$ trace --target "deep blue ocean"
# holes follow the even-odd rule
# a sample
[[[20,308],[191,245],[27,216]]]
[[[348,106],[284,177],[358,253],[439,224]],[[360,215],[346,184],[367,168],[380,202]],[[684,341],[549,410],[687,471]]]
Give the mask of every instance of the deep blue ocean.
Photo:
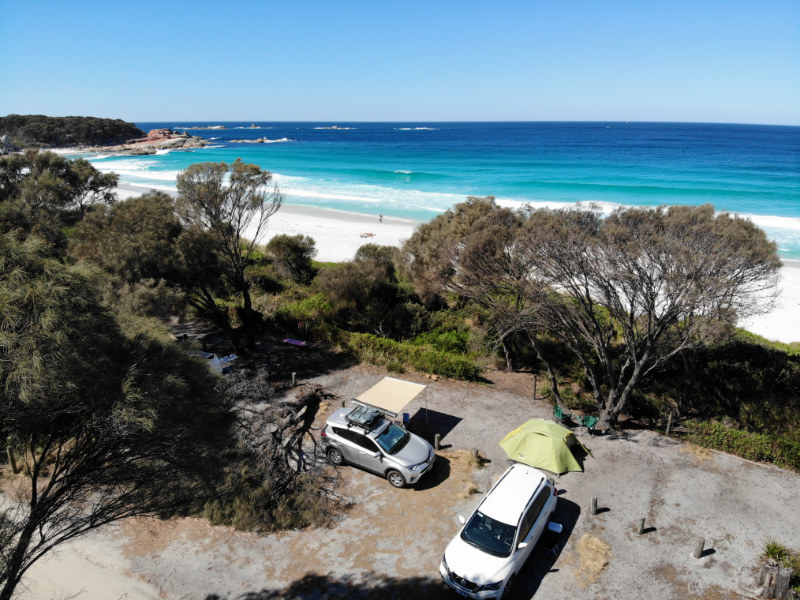
[[[516,206],[524,204],[556,206],[578,203],[597,203],[607,212],[618,206],[655,206],[663,204],[713,204],[717,210],[748,216],[776,241],[783,258],[800,259],[800,127],[713,124],[545,122],[481,123],[313,123],[223,122],[203,123],[176,121],[136,124],[144,130],[166,127],[178,129],[224,125],[224,129],[189,129],[189,133],[208,139],[213,145],[199,150],[166,152],[144,157],[95,156],[90,158],[98,169],[118,172],[121,182],[174,190],[176,175],[193,162],[245,160],[272,171],[288,203],[409,219],[424,223],[470,195],[494,195],[500,205]],[[260,144],[236,140],[264,140]]]

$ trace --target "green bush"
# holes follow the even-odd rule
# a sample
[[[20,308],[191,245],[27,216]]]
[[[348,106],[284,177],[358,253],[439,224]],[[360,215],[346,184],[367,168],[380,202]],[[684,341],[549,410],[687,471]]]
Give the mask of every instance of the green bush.
[[[276,320],[289,322],[318,320],[327,316],[334,310],[329,300],[322,294],[314,294],[314,295],[291,302],[285,304],[278,308],[275,315]]]
[[[576,394],[568,383],[564,383],[564,385],[559,384],[559,393],[564,404],[569,410],[577,410],[589,414],[596,413],[597,407],[592,397],[580,393]],[[547,381],[543,381],[538,387],[537,394],[541,397],[549,400],[555,403],[555,397],[553,393],[551,384]]]
[[[431,346],[444,352],[456,354],[467,354],[470,337],[469,332],[464,330],[444,330],[438,327],[437,329],[417,335],[411,342],[415,345],[424,346]]]
[[[697,423],[687,422],[689,432],[686,439],[701,446],[710,448],[737,455],[749,460],[774,464],[780,467],[800,470],[800,443],[776,436],[726,428],[723,424],[704,422]]]
[[[393,364],[396,369],[398,361],[420,371],[460,380],[474,380],[479,377],[481,370],[471,359],[425,346],[421,346],[406,342],[399,342],[369,334],[347,332],[339,329],[338,336],[339,343],[356,356],[359,360],[381,365]]]

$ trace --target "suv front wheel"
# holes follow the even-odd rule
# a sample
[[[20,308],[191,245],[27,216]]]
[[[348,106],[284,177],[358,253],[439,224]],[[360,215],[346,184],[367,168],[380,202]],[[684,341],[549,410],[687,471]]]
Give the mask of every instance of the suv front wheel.
[[[516,575],[512,575],[506,585],[503,591],[502,596],[502,600],[508,600],[513,595],[514,585],[516,581]]]
[[[404,478],[402,474],[395,470],[391,470],[387,472],[386,477],[390,484],[396,488],[400,488],[404,487],[406,483]]]
[[[328,460],[333,464],[338,466],[344,464],[344,459],[343,455],[340,450],[334,448],[330,448],[327,453]]]

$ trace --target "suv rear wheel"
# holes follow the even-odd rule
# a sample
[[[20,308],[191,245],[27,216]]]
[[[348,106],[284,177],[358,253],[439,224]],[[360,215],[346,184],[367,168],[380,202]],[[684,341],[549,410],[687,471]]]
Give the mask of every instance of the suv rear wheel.
[[[387,472],[386,477],[391,485],[397,488],[401,488],[405,486],[405,480],[402,474],[395,470],[391,470]]]
[[[330,448],[327,453],[327,457],[329,461],[333,464],[338,466],[344,464],[344,458],[340,450],[334,448]]]

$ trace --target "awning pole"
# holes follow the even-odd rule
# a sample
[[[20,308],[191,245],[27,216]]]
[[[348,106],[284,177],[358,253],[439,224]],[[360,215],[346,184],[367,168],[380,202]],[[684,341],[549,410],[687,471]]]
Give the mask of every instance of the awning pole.
[[[426,416],[426,425],[428,429],[429,430],[430,430],[428,418],[428,411],[427,390],[427,385],[424,389],[425,400]]]

